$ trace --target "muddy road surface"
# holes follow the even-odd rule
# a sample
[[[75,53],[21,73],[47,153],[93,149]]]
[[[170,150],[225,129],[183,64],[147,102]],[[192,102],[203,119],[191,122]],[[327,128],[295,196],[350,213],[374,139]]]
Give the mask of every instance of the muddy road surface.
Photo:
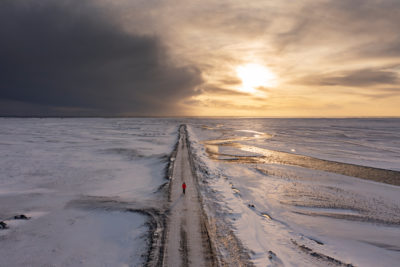
[[[170,185],[170,206],[168,212],[166,235],[163,257],[163,266],[199,266],[217,266],[215,258],[205,225],[204,219],[202,215],[202,207],[197,186],[197,182],[191,168],[188,148],[187,144],[185,127],[181,126],[179,130],[179,140],[177,148],[176,157],[171,159],[174,163]],[[184,195],[182,185],[185,181],[187,187]]]

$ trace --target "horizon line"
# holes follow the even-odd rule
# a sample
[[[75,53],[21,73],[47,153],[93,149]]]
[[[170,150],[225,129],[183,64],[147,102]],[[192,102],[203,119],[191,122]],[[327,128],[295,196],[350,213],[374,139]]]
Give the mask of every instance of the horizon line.
[[[294,117],[288,116],[172,116],[147,116],[143,115],[131,116],[54,116],[50,115],[44,116],[29,116],[7,115],[0,115],[0,118],[106,118],[104,119],[111,118],[207,118],[211,119],[226,118],[235,118],[239,119],[241,118],[245,119],[247,118],[252,119],[250,118],[259,119],[400,119],[400,116],[324,116],[317,116],[313,117],[301,116],[292,116]]]

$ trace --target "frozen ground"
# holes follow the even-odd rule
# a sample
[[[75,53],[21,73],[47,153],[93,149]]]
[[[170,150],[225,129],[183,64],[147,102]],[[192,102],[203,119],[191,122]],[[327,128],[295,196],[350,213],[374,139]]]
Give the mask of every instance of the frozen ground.
[[[172,120],[142,119],[8,119],[2,118],[0,124],[0,220],[5,220],[10,229],[0,231],[0,266],[142,266],[148,249],[148,219],[145,213],[129,212],[128,208],[137,209],[159,204],[159,194],[155,194],[159,186],[165,182],[164,171],[168,155],[176,142],[177,130],[177,123]],[[29,220],[11,220],[12,216],[24,214],[33,218]]]
[[[149,251],[152,215],[180,199],[167,203],[165,191],[159,189],[165,182],[165,168],[178,136],[178,126],[186,122],[189,135],[189,148],[200,183],[200,198],[207,216],[208,229],[218,258],[228,266],[247,266],[253,263],[257,266],[336,266],[350,264],[357,266],[397,266],[400,261],[400,142],[400,119],[356,119],[352,120],[302,119],[24,119],[0,119],[0,221],[5,221],[10,228],[0,230],[0,266],[143,266]],[[367,177],[372,172],[387,177],[392,184],[373,182]],[[21,214],[29,215],[31,220],[14,220],[14,216]],[[343,175],[343,171],[351,167],[354,177]],[[374,168],[357,168],[358,164]],[[347,165],[330,161],[355,164]]]
[[[256,266],[319,266],[352,264],[356,266],[396,266],[400,261],[400,187],[392,185],[364,180],[335,173],[296,166],[285,161],[269,160],[274,159],[272,151],[283,151],[325,159],[394,170],[399,170],[400,162],[400,120],[275,120],[271,119],[199,120],[191,121],[188,128],[197,163],[198,175],[203,177],[202,192],[208,212],[214,215],[220,226],[228,224],[232,227],[242,243],[250,252],[252,260]],[[396,181],[400,180],[399,172],[391,172]],[[264,160],[257,160],[262,155]]]
[[[306,155],[318,158],[386,169],[400,170],[400,119],[217,119],[213,120],[197,119],[189,122],[196,126],[203,129],[204,139],[238,139],[242,145],[248,144],[255,147]]]

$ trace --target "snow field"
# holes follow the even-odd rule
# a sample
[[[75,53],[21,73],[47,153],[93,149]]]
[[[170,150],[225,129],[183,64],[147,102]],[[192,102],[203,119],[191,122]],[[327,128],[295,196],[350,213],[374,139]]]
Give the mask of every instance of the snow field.
[[[0,220],[5,220],[10,229],[0,230],[0,266],[142,266],[148,249],[148,217],[140,213],[125,212],[125,206],[141,209],[141,203],[153,203],[156,207],[160,197],[155,193],[161,184],[165,183],[164,172],[166,158],[175,143],[177,124],[174,120],[136,119],[12,119],[1,118],[0,123],[0,210]],[[119,203],[116,208],[103,207],[92,201],[83,208],[73,204],[89,197]],[[19,213],[33,217],[29,220],[8,220]]]
[[[205,141],[210,140],[216,144],[225,144],[231,140],[257,148],[267,146],[247,128],[241,128],[247,122],[238,122],[234,125],[228,122],[222,127],[222,119],[219,126],[215,127],[215,120],[203,120],[188,127],[193,148],[202,168],[199,174],[203,179],[203,198],[218,211],[220,221],[231,224],[242,243],[251,253],[253,263],[258,266],[270,265],[274,266],[282,264],[286,266],[327,266],[337,260],[344,264],[352,264],[356,266],[395,266],[400,260],[400,216],[400,191],[399,187],[326,172],[279,164],[264,164],[230,163],[220,160],[211,160],[206,150]],[[230,147],[216,145],[218,152],[242,156],[244,151]],[[253,128],[258,132],[268,132],[268,129],[252,124]],[[327,151],[320,149],[319,154],[323,157]],[[298,143],[301,151],[304,144]],[[385,162],[389,165],[393,158]],[[343,145],[343,150],[350,149]],[[249,134],[253,134],[253,140]],[[262,141],[268,143],[268,139]]]

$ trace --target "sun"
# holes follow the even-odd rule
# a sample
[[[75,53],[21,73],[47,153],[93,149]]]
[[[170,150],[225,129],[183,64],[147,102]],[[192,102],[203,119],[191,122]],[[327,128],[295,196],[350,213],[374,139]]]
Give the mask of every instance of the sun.
[[[275,87],[277,84],[277,78],[275,74],[271,70],[264,66],[258,64],[250,63],[248,64],[239,66],[236,68],[237,76],[241,79],[242,83],[242,87],[239,88],[240,91],[251,93],[255,93],[258,92],[257,88],[262,87]]]

